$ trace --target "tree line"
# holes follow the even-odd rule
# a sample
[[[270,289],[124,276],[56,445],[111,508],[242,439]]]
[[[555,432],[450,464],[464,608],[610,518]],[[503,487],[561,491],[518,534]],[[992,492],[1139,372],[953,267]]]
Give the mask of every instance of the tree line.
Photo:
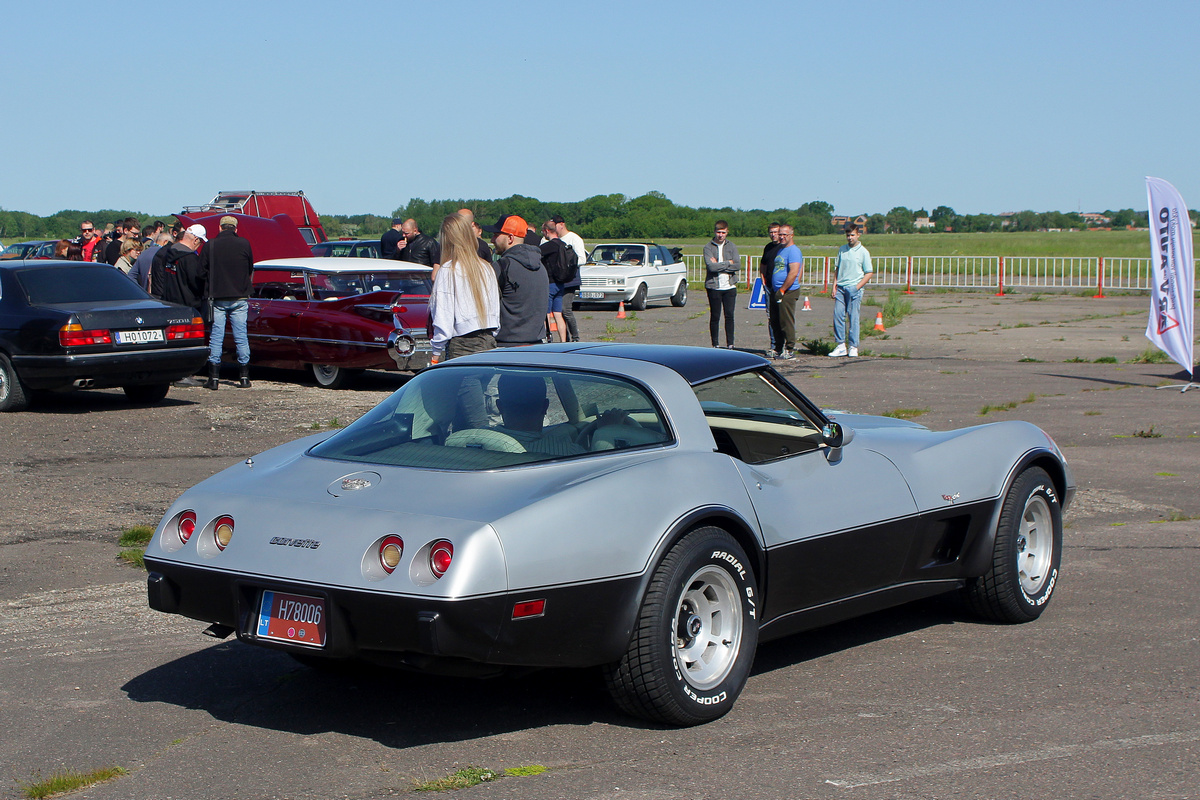
[[[443,217],[464,207],[472,209],[481,225],[493,223],[501,214],[518,214],[535,227],[557,213],[563,216],[569,228],[587,239],[626,239],[641,240],[706,238],[711,235],[714,220],[723,219],[729,223],[731,236],[764,236],[770,222],[792,225],[798,237],[841,232],[834,222],[834,207],[825,201],[813,200],[793,209],[744,209],[678,206],[659,191],[632,198],[622,194],[597,195],[577,202],[550,202],[520,195],[490,200],[435,200],[413,199],[393,211],[392,216],[321,214],[322,223],[331,238],[348,237],[376,238],[390,227],[392,218],[415,219],[423,231],[436,235]],[[1036,212],[1027,210],[1009,214],[959,214],[944,204],[931,211],[896,206],[886,213],[853,214],[850,218],[864,218],[869,234],[1015,231],[1094,227],[1077,212]],[[0,210],[0,236],[7,238],[39,239],[68,238],[78,235],[79,224],[88,218],[102,228],[107,222],[133,216],[147,223],[153,220],[143,213],[105,209],[97,211],[66,210],[44,217],[25,212]],[[1124,209],[1103,211],[1113,228],[1148,227],[1148,212]],[[917,227],[917,221],[927,218],[932,227]],[[1192,210],[1193,219],[1200,218],[1200,214]]]

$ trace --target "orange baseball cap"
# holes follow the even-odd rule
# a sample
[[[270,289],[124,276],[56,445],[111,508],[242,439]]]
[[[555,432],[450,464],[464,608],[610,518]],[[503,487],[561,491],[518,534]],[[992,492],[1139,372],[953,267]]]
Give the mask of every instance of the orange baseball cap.
[[[519,216],[515,215],[502,215],[494,226],[481,226],[482,230],[492,233],[504,233],[519,238],[523,239],[528,231],[529,227],[525,220]]]

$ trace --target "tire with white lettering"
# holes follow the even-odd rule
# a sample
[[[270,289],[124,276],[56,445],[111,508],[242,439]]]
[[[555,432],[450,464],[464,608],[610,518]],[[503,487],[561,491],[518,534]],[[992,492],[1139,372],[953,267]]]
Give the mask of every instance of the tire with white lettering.
[[[977,614],[996,622],[1021,623],[1037,619],[1047,606],[1059,577],[1063,534],[1061,505],[1053,482],[1043,468],[1033,467],[1020,473],[1004,500],[995,536],[991,566],[985,574],[969,582],[964,591],[968,603]]]
[[[653,574],[639,613],[629,647],[620,661],[607,670],[607,687],[616,704],[626,713],[656,722],[682,726],[694,725],[717,719],[729,711],[748,679],[758,640],[758,589],[749,559],[734,539],[721,528],[704,527],[694,530],[672,547]]]

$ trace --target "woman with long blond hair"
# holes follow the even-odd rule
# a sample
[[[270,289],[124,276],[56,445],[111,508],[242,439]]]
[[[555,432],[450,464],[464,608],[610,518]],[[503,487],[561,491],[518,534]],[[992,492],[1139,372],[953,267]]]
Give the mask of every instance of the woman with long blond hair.
[[[491,265],[479,257],[476,237],[469,221],[458,213],[445,216],[440,229],[441,265],[435,276],[430,303],[433,333],[431,342],[434,362],[496,348],[494,335],[499,328],[500,299],[497,278]]]

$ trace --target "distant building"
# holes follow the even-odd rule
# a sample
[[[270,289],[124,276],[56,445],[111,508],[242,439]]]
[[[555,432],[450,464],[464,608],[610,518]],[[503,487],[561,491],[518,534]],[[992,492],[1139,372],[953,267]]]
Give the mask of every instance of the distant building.
[[[1081,213],[1080,215],[1086,224],[1098,226],[1102,227],[1107,226],[1111,226],[1111,218],[1100,213]]]
[[[936,225],[926,216],[914,218],[913,224],[914,229],[933,229]]]

